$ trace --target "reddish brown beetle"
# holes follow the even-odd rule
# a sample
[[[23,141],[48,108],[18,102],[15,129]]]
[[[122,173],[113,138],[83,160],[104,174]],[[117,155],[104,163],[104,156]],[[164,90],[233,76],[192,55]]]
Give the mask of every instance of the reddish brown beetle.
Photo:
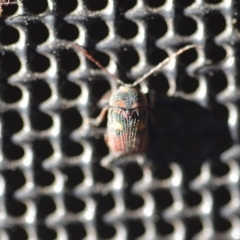
[[[98,62],[89,55],[83,48],[78,45],[74,44],[74,48],[81,52],[89,59],[115,79],[120,85],[119,89],[111,95],[108,106],[104,108],[96,119],[90,119],[91,125],[99,126],[106,116],[108,111],[107,130],[105,136],[105,140],[111,152],[119,156],[127,154],[132,154],[145,152],[148,141],[148,123],[150,115],[150,111],[148,107],[148,101],[144,94],[135,87],[156,71],[160,69],[165,65],[170,62],[171,59],[175,58],[187,50],[198,47],[195,45],[189,45],[182,48],[167,58],[141,77],[132,84],[126,84],[110,73]]]

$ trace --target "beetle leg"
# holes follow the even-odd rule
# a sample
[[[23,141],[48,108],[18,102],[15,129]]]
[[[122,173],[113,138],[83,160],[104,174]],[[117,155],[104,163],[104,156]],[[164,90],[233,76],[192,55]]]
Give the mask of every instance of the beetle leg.
[[[99,115],[96,119],[88,119],[88,122],[89,124],[97,127],[98,126],[102,123],[106,116],[106,114],[108,110],[109,107],[107,106],[108,107],[104,107]]]

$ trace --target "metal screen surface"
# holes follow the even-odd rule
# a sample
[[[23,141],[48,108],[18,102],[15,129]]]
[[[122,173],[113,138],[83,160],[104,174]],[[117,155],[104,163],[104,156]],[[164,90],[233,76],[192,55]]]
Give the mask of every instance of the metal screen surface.
[[[240,197],[239,99],[239,54],[240,26],[239,19],[240,5],[238,0],[164,0],[23,0],[17,5],[3,6],[3,12],[0,18],[0,193],[0,240],[40,239],[45,240],[112,239],[116,240],[135,239],[141,240],[172,239],[227,240],[240,239]],[[143,92],[155,96],[153,111],[155,123],[150,126],[150,140],[148,152],[144,155],[137,155],[121,158],[117,164],[102,166],[101,161],[112,157],[104,141],[105,123],[98,128],[89,125],[87,119],[98,115],[104,104],[102,96],[109,91],[115,91],[118,87],[115,81],[74,49],[67,47],[65,41],[73,41],[82,46],[111,72],[127,83],[132,82],[176,50],[188,44],[196,44],[202,47],[189,50],[143,82],[140,87]]]

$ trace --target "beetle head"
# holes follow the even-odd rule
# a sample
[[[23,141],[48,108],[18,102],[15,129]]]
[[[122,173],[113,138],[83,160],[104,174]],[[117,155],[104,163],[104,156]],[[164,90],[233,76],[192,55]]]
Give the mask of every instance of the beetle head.
[[[129,87],[125,85],[124,86],[120,86],[120,87],[117,91],[113,93],[110,99],[109,103],[111,107],[115,107],[123,109],[128,109],[126,110],[144,107],[147,107],[147,100],[144,94],[143,94],[137,89],[133,87]]]

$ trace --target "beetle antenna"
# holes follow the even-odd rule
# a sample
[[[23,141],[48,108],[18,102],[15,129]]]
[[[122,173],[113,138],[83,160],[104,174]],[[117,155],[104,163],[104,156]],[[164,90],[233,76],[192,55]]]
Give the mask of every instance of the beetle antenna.
[[[160,69],[167,64],[173,59],[180,55],[186,51],[190,49],[200,47],[200,46],[193,44],[192,45],[188,45],[180,49],[176,52],[171,55],[161,62],[156,66],[151,69],[140,78],[133,83],[132,86],[136,86],[137,85],[143,81],[151,75],[156,71]]]
[[[76,49],[76,50],[80,52],[91,61],[97,66],[105,72],[115,80],[121,85],[125,85],[124,82],[123,82],[118,78],[107,70],[106,68],[102,66],[100,62],[99,62],[90,55],[86,50],[76,43],[69,43],[70,45],[71,46]]]

